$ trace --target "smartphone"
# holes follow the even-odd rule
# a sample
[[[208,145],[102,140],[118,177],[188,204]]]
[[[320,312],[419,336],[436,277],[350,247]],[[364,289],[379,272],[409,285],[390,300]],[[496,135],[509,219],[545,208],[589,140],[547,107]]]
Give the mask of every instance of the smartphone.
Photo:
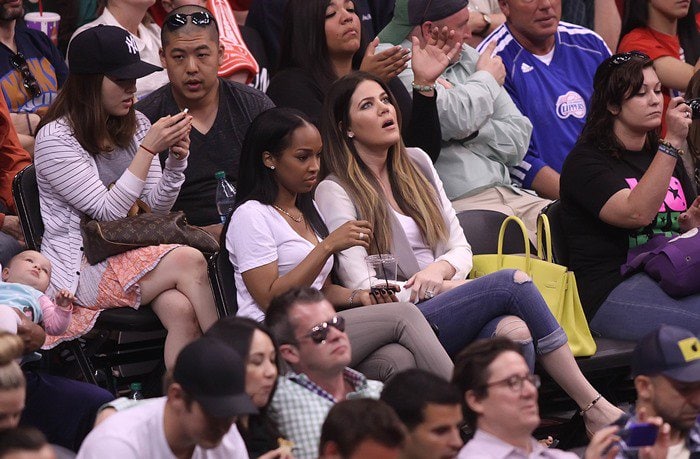
[[[650,423],[636,423],[628,426],[621,430],[618,435],[621,439],[621,445],[624,450],[640,448],[646,446],[650,446],[655,443],[658,433],[658,426]]]
[[[383,283],[378,283],[371,287],[370,290],[373,295],[377,295],[381,293],[380,290],[385,289],[383,290],[387,290],[387,293],[390,294],[399,292],[401,290],[400,286],[393,284],[388,284],[388,288],[387,289],[387,284]]]

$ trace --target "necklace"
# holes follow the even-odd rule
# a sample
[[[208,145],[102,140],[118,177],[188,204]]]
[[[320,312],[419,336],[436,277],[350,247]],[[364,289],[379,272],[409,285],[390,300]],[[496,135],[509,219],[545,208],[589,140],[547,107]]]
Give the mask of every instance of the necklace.
[[[299,217],[293,217],[290,213],[278,206],[273,204],[273,207],[277,210],[284,214],[294,221],[298,223],[301,223],[304,219],[303,214],[300,214]]]

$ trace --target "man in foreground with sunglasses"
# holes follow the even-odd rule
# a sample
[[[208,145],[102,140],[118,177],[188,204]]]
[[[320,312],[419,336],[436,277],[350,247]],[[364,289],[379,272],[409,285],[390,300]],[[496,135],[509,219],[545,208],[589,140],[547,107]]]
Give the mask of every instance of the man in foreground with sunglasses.
[[[178,198],[172,209],[184,211],[190,224],[200,226],[214,235],[218,241],[221,231],[221,218],[216,207],[216,171],[225,171],[228,179],[233,182],[237,178],[241,144],[251,122],[258,114],[274,106],[271,100],[263,93],[253,88],[218,77],[218,70],[222,62],[224,49],[220,42],[216,21],[212,13],[205,8],[195,5],[186,5],[171,11],[164,20],[161,36],[161,64],[167,71],[169,83],[153,92],[134,106],[153,122],[164,116],[177,114],[187,108],[193,118],[192,123],[189,163]],[[160,161],[164,164],[168,152],[162,152]]]
[[[575,459],[580,457],[574,453],[546,447],[533,438],[532,434],[540,422],[538,400],[539,376],[531,374],[521,352],[521,346],[506,338],[495,338],[475,341],[461,352],[456,358],[453,382],[463,395],[462,408],[466,423],[475,432],[473,438],[461,450],[456,459],[484,458],[499,459],[511,458],[532,459]],[[584,459],[613,458],[620,449],[617,426],[610,426],[596,432],[584,454]],[[670,427],[664,423],[653,447],[647,447],[640,451],[640,459],[666,459]],[[662,419],[644,416],[644,421],[661,426]]]
[[[316,457],[318,453],[321,428],[327,413],[335,403],[341,400],[356,398],[378,398],[383,386],[381,382],[369,380],[362,374],[347,367],[351,359],[351,346],[345,330],[345,321],[318,290],[304,287],[292,289],[287,293],[273,299],[266,313],[266,323],[272,331],[279,344],[280,355],[293,370],[279,377],[277,389],[271,404],[269,414],[285,437],[294,442],[294,456],[299,459]]]

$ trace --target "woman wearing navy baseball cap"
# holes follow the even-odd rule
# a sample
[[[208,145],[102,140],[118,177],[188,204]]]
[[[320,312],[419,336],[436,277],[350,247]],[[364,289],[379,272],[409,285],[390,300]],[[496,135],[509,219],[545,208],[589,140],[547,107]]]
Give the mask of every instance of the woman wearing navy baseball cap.
[[[147,118],[133,109],[136,79],[158,70],[157,66],[141,61],[136,45],[127,31],[114,26],[97,26],[81,33],[73,39],[68,55],[69,76],[60,94],[45,116],[36,138],[35,160],[43,223],[45,227],[41,251],[53,264],[52,289],[66,288],[75,294],[77,307],[66,333],[47,342],[47,347],[81,336],[91,329],[102,308],[127,306],[134,308],[149,302],[168,332],[165,347],[165,364],[171,368],[180,349],[216,321],[217,315],[207,278],[205,258],[197,249],[176,245],[160,245],[136,249],[109,258],[91,266],[84,256],[80,222],[84,216],[100,221],[124,218],[138,197],[146,202],[156,214],[169,212],[183,183],[190,141],[191,117],[184,112],[161,118],[151,126]],[[169,154],[162,168],[156,153],[169,149]]]

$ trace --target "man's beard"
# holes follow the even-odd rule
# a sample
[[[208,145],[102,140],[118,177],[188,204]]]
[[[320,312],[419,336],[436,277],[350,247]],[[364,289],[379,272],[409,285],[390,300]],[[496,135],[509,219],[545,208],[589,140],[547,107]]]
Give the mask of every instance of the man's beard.
[[[24,16],[24,11],[23,6],[7,8],[5,4],[0,7],[0,21],[8,21],[15,20],[20,18]]]

